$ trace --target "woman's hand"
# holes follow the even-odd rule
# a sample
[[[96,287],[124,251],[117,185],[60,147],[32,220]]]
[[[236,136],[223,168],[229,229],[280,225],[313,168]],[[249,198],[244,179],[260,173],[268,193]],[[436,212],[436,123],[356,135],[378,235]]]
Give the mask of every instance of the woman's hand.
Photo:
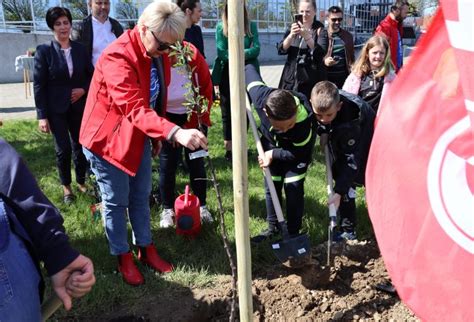
[[[155,158],[158,156],[161,150],[162,146],[162,142],[159,140],[152,139],[151,141],[152,143],[152,157]]]
[[[177,142],[191,150],[195,150],[199,148],[207,149],[207,144],[208,142],[206,137],[203,133],[196,129],[179,129],[174,135],[173,139]]]
[[[301,25],[298,23],[296,22],[292,24],[291,27],[289,36],[293,38],[299,35],[300,35],[301,29]]]
[[[50,133],[50,128],[49,123],[47,119],[40,119],[38,125],[39,131],[45,133]]]
[[[85,94],[85,90],[82,88],[73,88],[71,94],[71,103],[73,104],[77,101]]]

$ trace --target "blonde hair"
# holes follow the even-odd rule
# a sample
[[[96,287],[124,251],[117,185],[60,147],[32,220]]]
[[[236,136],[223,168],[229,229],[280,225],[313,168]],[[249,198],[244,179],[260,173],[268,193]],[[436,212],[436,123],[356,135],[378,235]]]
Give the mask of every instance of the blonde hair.
[[[327,112],[331,107],[340,102],[340,98],[339,91],[336,85],[329,81],[321,81],[316,84],[313,88],[311,92],[311,103],[314,111],[317,111],[323,113]]]
[[[222,16],[223,33],[227,38],[228,36],[228,19],[227,15],[228,13],[228,4],[226,0]],[[245,2],[244,2],[243,6],[244,10],[244,27],[245,35],[251,37],[253,36],[250,29],[250,21],[248,17],[248,13]]]
[[[356,62],[352,65],[352,70],[356,75],[361,77],[370,74],[371,70],[369,59],[369,52],[373,47],[378,46],[383,47],[386,53],[384,61],[382,67],[379,71],[374,77],[384,77],[390,72],[392,64],[391,61],[390,46],[388,41],[384,35],[375,35],[368,39],[368,40],[363,47],[359,56]]]
[[[138,21],[138,26],[144,26],[157,33],[158,37],[163,34],[167,34],[179,41],[183,40],[186,29],[186,25],[184,13],[182,11],[175,3],[160,1],[156,1],[149,4],[144,10]]]

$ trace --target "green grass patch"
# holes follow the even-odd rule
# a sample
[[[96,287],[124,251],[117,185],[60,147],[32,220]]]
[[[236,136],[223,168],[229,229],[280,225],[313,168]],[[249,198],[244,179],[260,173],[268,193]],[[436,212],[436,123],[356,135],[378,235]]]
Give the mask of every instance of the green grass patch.
[[[60,209],[65,221],[65,226],[74,247],[93,260],[96,272],[97,283],[92,292],[84,298],[74,302],[74,309],[71,313],[59,312],[56,316],[80,317],[95,316],[105,311],[109,312],[115,307],[123,304],[132,305],[144,296],[151,296],[172,288],[187,288],[212,286],[218,275],[230,274],[230,270],[220,236],[218,222],[204,226],[201,234],[194,239],[188,239],[176,235],[173,229],[159,229],[159,216],[161,209],[156,206],[152,207],[152,229],[154,241],[161,256],[171,261],[175,267],[175,271],[165,276],[156,275],[140,266],[145,273],[146,284],[140,287],[131,287],[123,283],[119,274],[115,273],[116,259],[109,255],[107,244],[101,221],[94,220],[89,208],[94,198],[77,193],[78,199],[73,205],[67,206],[62,203],[62,192],[55,164],[55,155],[52,136],[37,132],[37,121],[14,121],[6,120],[0,130],[0,135],[16,148],[33,172],[46,196]],[[314,161],[309,170],[305,185],[305,212],[302,229],[307,232],[314,244],[324,241],[327,237],[328,217],[324,159],[318,145],[314,153]],[[225,210],[225,221],[232,246],[235,253],[232,171],[230,163],[225,160],[224,155],[220,111],[214,110],[212,116],[214,126],[209,129],[209,148],[217,174]],[[262,173],[257,164],[257,154],[250,130],[248,134],[249,154],[249,182],[250,236],[255,235],[266,227],[265,216],[265,199]],[[267,266],[277,263],[268,244],[264,243],[256,247],[252,247],[252,266],[254,277],[264,273]],[[358,232],[360,238],[367,238],[373,235],[364,200],[362,199],[363,189],[359,189],[357,205],[359,223]],[[217,216],[218,212],[217,198],[210,181],[208,187],[208,206],[211,212]],[[178,171],[177,184],[177,192],[182,192],[189,179],[187,174]],[[157,176],[155,172],[153,187],[158,187]]]

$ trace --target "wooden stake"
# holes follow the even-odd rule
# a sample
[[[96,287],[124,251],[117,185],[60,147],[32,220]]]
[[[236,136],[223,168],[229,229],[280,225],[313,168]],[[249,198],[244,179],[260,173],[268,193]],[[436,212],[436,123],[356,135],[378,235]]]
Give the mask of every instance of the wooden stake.
[[[239,0],[228,0],[228,29],[229,71],[231,106],[232,140],[232,153],[234,204],[235,214],[235,228],[237,259],[239,304],[240,321],[253,321],[251,262],[249,222],[248,182],[247,143],[247,133],[245,101],[244,45],[243,10],[244,3]]]

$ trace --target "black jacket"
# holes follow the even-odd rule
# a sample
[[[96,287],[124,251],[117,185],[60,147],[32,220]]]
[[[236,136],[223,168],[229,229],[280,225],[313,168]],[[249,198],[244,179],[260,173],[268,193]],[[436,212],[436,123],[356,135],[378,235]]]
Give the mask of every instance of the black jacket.
[[[373,134],[375,114],[371,107],[364,101],[359,96],[340,90],[340,98],[343,103],[334,120],[328,125],[318,124],[318,134],[329,133],[329,146],[333,160],[333,166],[332,166],[335,183],[334,191],[341,195],[345,195],[353,184],[365,184],[365,171],[369,149]]]
[[[85,47],[90,60],[92,61],[93,37],[92,17],[93,16],[89,15],[80,23],[75,26],[72,39],[82,43]],[[113,18],[109,17],[110,22],[112,27],[112,31],[117,38],[123,33],[123,28],[119,22]]]
[[[48,113],[64,113],[70,108],[84,108],[88,90],[93,72],[93,67],[84,47],[78,42],[71,41],[71,53],[73,64],[73,75],[69,76],[68,65],[58,42],[53,40],[50,44],[39,45],[36,50],[34,68],[34,93],[38,119],[43,119],[47,118]],[[70,103],[72,88],[83,88],[86,94],[73,104]]]
[[[273,149],[273,159],[286,162],[305,163],[310,163],[314,144],[316,137],[316,130],[313,112],[305,96],[296,92],[292,92],[298,107],[296,124],[293,128],[284,133],[280,132],[274,130],[264,110],[267,96],[276,89],[268,87],[264,84],[261,77],[254,66],[248,63],[245,67],[247,91],[260,119],[261,123],[259,128],[262,135],[261,139],[264,150],[267,151]]]
[[[297,38],[292,45],[285,51],[283,48],[283,42],[288,36],[290,32],[290,28],[288,28],[282,40],[278,45],[278,53],[281,55],[288,55],[279,84],[278,88],[292,90],[300,92],[309,97],[313,86],[318,82],[327,79],[327,75],[326,68],[323,62],[323,58],[326,54],[328,46],[328,35],[324,32],[324,25],[320,22],[315,20],[312,26],[315,48],[311,52],[308,47],[302,48],[295,46],[299,42]]]

